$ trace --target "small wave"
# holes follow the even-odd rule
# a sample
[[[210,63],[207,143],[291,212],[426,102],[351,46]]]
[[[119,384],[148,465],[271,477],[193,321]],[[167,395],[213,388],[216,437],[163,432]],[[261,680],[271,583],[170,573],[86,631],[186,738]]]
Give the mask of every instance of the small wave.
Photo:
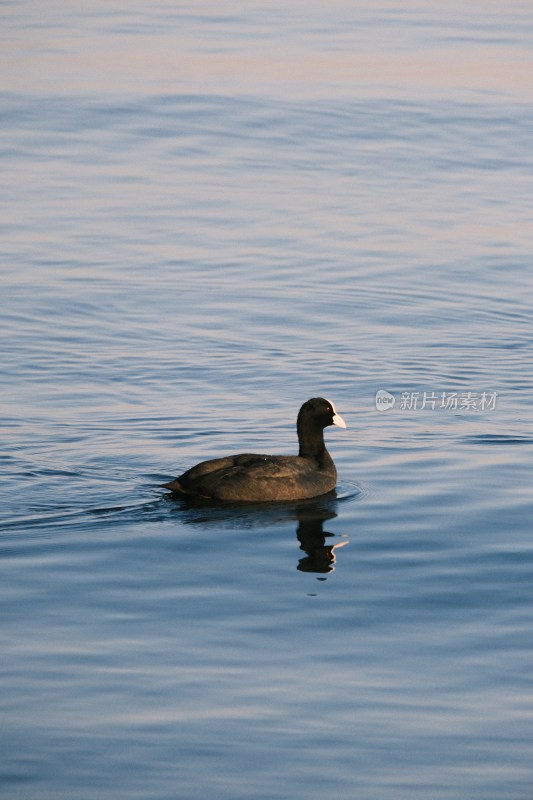
[[[365,498],[368,494],[368,490],[356,482],[342,479],[344,480],[339,481],[336,488],[336,499],[341,502],[343,502],[354,499],[360,500]]]
[[[533,444],[533,437],[527,436],[522,436],[503,434],[476,434],[463,437],[463,441],[472,444],[495,445],[529,445]]]

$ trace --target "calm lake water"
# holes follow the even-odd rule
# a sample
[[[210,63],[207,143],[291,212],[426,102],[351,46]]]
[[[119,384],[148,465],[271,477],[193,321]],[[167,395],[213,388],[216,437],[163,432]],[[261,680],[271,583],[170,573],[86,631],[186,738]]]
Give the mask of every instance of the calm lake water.
[[[103,3],[17,1],[2,3],[1,139],[2,255],[1,649],[0,684],[0,795],[11,800],[304,800],[529,800],[533,792],[533,358],[533,134],[532,3],[348,1]],[[300,403],[317,394],[332,399],[349,428],[326,431],[339,474],[337,496],[300,504],[226,508],[186,508],[158,486],[201,459],[233,452],[296,452],[295,421]],[[393,395],[385,411],[375,407],[378,390]]]

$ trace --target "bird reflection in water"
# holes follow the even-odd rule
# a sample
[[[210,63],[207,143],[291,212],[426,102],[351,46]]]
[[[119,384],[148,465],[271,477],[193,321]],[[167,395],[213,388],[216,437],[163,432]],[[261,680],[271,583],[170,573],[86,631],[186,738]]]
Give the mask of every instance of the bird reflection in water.
[[[296,567],[299,571],[325,575],[334,571],[335,567],[337,551],[349,542],[345,535],[340,542],[338,535],[324,530],[324,523],[337,517],[334,508],[337,504],[337,495],[334,491],[315,499],[291,503],[253,504],[217,504],[210,501],[187,498],[164,498],[169,502],[180,507],[182,513],[181,518],[185,523],[206,527],[259,528],[279,523],[284,524],[297,522],[296,536],[305,557],[299,559]],[[336,543],[327,544],[327,539],[337,538]]]
[[[296,535],[300,544],[300,549],[306,553],[305,557],[299,560],[297,567],[298,571],[327,574],[335,570],[336,550],[348,544],[347,538],[335,544],[326,544],[326,539],[336,535],[323,530],[324,522],[337,516],[333,511],[328,512],[323,511],[322,514],[309,515],[304,513],[298,514],[298,524]]]

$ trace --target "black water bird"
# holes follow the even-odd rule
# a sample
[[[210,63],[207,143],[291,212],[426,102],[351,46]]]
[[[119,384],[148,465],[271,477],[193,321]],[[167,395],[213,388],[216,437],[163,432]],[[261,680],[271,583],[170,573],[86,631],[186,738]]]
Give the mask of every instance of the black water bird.
[[[335,425],[345,428],[346,424],[331,402],[323,398],[313,398],[302,404],[297,419],[297,430],[299,445],[298,456],[252,454],[246,453],[204,461],[191,468],[177,478],[163,485],[176,496],[202,498],[224,502],[261,502],[301,500],[315,497],[331,491],[336,487],[337,472],[333,461],[325,446],[323,433],[326,426]]]

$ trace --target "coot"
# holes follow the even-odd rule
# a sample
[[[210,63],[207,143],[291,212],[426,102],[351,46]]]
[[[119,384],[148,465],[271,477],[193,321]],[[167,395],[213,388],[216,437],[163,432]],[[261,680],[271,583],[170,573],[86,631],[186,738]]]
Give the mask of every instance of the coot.
[[[345,428],[346,424],[331,402],[322,398],[312,398],[303,404],[297,417],[297,430],[300,453],[296,456],[249,454],[238,454],[202,462],[163,486],[178,496],[185,496],[230,502],[256,502],[300,500],[315,497],[335,489],[337,473],[334,463],[324,444],[323,429],[331,424]]]

